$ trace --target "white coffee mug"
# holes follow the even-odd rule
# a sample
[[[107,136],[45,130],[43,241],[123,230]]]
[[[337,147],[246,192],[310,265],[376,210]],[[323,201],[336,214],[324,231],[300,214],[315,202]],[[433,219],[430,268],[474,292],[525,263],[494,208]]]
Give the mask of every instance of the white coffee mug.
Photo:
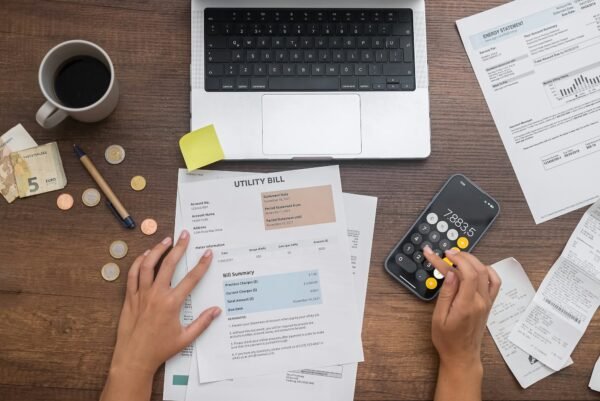
[[[83,40],[71,40],[59,44],[50,50],[43,59],[39,69],[39,85],[44,96],[47,100],[39,109],[36,114],[36,120],[43,128],[52,128],[61,122],[68,116],[83,122],[97,122],[109,116],[118,104],[119,91],[113,64],[107,53],[99,46],[91,42]],[[59,71],[67,61],[80,56],[90,56],[103,63],[110,73],[110,81],[107,89],[103,96],[92,104],[79,108],[68,107],[61,102],[56,93],[55,86],[55,81]]]

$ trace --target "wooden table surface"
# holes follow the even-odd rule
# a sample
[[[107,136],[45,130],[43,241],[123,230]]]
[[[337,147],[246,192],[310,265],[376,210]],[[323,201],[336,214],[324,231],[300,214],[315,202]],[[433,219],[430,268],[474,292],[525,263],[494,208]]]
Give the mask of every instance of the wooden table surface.
[[[67,213],[56,209],[56,192],[16,201],[11,206],[0,200],[0,399],[7,401],[95,400],[99,397],[110,362],[125,285],[125,274],[134,257],[173,231],[177,170],[184,165],[178,149],[178,138],[189,129],[190,1],[133,0],[120,2],[108,0],[0,0],[0,133],[21,122],[39,144],[58,140],[69,184],[66,189],[78,201]],[[356,400],[427,400],[433,397],[438,359],[430,340],[430,321],[433,304],[419,302],[385,273],[382,267],[385,256],[450,173],[464,172],[501,202],[502,214],[475,253],[488,264],[513,255],[523,264],[536,288],[561,251],[584,210],[579,210],[536,227],[534,223],[455,28],[455,20],[503,3],[498,0],[429,0],[427,10],[433,151],[429,159],[422,161],[374,161],[340,162],[344,191],[379,197],[363,334],[366,361],[359,366]],[[102,45],[113,58],[121,88],[120,103],[115,113],[104,122],[88,125],[68,120],[52,131],[38,127],[33,116],[43,101],[37,82],[38,66],[43,56],[55,43],[74,38],[88,39]],[[591,400],[600,396],[588,389],[589,376],[600,351],[600,318],[595,317],[573,355],[574,365],[524,391],[519,387],[487,332],[484,339],[483,359],[485,367],[484,398],[490,400]],[[87,150],[137,220],[151,216],[159,222],[159,231],[153,238],[121,228],[104,207],[86,208],[79,200],[83,190],[94,185],[70,150],[74,141]],[[129,243],[129,255],[121,261],[122,275],[115,283],[102,281],[100,267],[111,260],[107,246],[117,238]],[[245,171],[272,171],[315,166],[323,163],[259,162],[218,163],[214,168]],[[120,166],[110,166],[102,160],[104,149],[113,142],[125,146],[127,158]],[[129,189],[130,177],[140,174],[148,179],[148,188],[139,194]],[[153,400],[162,400],[163,368],[154,381]]]

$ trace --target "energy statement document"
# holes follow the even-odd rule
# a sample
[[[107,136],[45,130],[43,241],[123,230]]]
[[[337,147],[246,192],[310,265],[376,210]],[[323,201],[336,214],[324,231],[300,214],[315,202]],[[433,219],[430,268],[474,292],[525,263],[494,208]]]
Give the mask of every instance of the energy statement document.
[[[600,303],[600,201],[588,209],[575,229],[563,251],[542,282],[535,296],[510,333],[509,339],[517,346],[553,370],[560,370],[565,364],[587,328]]]
[[[500,135],[536,223],[541,223],[594,202],[600,195],[600,186],[589,184],[600,181],[600,65],[600,2],[596,0],[547,0],[543,1],[515,1],[456,22],[465,47]]]
[[[207,181],[200,188],[190,183],[182,183],[179,190],[184,227],[192,234],[186,257],[188,266],[193,266],[207,249],[213,249],[214,255],[211,267],[190,296],[195,310],[202,310],[213,305],[221,306],[223,313],[196,342],[199,377],[201,383],[301,369],[307,366],[318,367],[359,362],[363,360],[358,311],[352,273],[348,266],[350,258],[346,231],[347,227],[338,166],[325,167],[276,173],[267,173],[249,177],[239,176]]]

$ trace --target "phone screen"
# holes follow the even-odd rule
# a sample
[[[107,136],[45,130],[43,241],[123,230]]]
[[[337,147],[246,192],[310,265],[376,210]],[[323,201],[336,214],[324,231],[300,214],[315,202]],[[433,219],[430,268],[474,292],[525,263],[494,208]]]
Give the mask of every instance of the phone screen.
[[[431,247],[440,257],[444,258],[444,251],[453,248],[469,253],[479,241],[499,213],[499,206],[497,202],[465,177],[461,175],[454,175],[448,181],[417,220],[405,236],[396,246],[385,262],[386,270],[394,277],[422,299],[429,300],[435,298],[443,282],[443,275],[428,262],[421,251],[426,245]]]
[[[458,233],[459,238],[464,237],[469,241],[469,246],[461,250],[469,251],[476,244],[498,214],[499,208],[497,202],[478,188],[463,176],[457,175],[451,178],[429,207],[425,217],[430,213],[435,213],[439,221],[446,221],[449,231],[453,229]]]

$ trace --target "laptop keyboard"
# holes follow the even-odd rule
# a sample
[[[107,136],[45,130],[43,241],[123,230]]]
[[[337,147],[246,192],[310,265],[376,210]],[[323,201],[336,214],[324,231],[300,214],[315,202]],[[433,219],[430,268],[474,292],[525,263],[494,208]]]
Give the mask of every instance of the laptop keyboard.
[[[322,9],[206,8],[204,13],[205,53],[205,87],[206,91],[376,91],[415,91],[414,43],[412,9]]]

